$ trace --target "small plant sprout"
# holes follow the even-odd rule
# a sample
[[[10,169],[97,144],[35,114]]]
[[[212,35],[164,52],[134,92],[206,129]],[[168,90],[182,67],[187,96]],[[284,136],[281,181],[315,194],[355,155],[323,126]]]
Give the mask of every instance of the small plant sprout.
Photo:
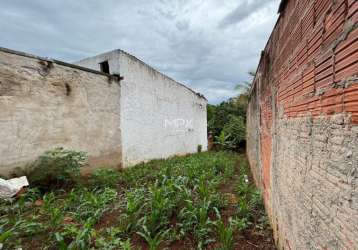
[[[46,153],[37,164],[37,179],[23,195],[12,201],[0,201],[0,243],[3,249],[36,249],[85,250],[115,250],[120,249],[127,250],[136,249],[143,246],[152,250],[172,248],[172,244],[180,244],[183,249],[211,249],[232,250],[235,246],[235,238],[242,233],[248,234],[257,232],[267,239],[268,223],[265,214],[260,192],[248,181],[249,172],[245,159],[229,151],[211,152],[203,152],[183,157],[175,157],[165,160],[156,160],[141,164],[121,171],[106,169],[97,170],[82,179],[77,174],[84,163],[85,154],[75,151],[57,150]],[[54,186],[43,186],[48,181],[44,176],[51,176],[58,171],[61,176],[56,176]],[[232,196],[236,198],[226,202],[225,198]],[[49,173],[44,172],[49,166]],[[63,170],[64,164],[69,164]]]

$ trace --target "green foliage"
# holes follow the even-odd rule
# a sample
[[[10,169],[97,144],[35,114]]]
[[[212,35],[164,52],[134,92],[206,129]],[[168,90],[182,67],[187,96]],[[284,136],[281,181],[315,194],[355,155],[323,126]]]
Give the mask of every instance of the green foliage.
[[[45,194],[43,198],[43,203],[44,201],[43,207],[42,207],[45,213],[49,215],[49,220],[50,226],[54,228],[58,227],[62,224],[63,220],[63,216],[62,212],[56,203],[56,198],[54,193],[52,191],[51,193]]]
[[[239,95],[221,103],[217,105],[208,105],[207,108],[208,130],[213,136],[216,140],[214,142],[218,149],[233,150],[237,150],[244,145],[245,140],[246,126],[245,127],[246,119],[246,112],[249,99],[249,93],[254,74],[253,72],[249,72],[249,80],[237,85],[236,89],[240,91]]]
[[[246,117],[246,106],[244,106],[238,103],[237,102],[235,98],[233,98],[216,105],[208,105],[208,131],[211,131],[215,137],[216,136],[219,135],[225,124],[226,124],[230,121],[231,117],[231,116]]]
[[[234,229],[231,224],[229,226],[225,226],[224,222],[222,220],[218,220],[216,223],[218,234],[218,240],[221,245],[222,246],[218,249],[225,250],[233,250],[234,248]]]
[[[233,141],[230,139],[232,136],[231,134],[227,134],[224,130],[222,130],[219,135],[220,136],[215,136],[215,141],[214,141],[218,148],[218,149],[223,150],[231,150],[235,149],[235,145]]]
[[[249,222],[247,218],[241,218],[238,216],[234,218],[230,218],[229,222],[230,222],[231,227],[232,227],[236,230],[240,232],[245,230],[250,226],[251,222]]]
[[[88,220],[81,228],[71,225],[67,225],[64,227],[64,231],[60,233],[56,232],[54,235],[54,237],[57,243],[57,247],[62,250],[85,250],[89,249],[89,248],[91,241],[92,236],[95,234],[95,230],[94,230],[92,221]],[[69,244],[65,243],[67,242],[71,242]],[[70,239],[68,240],[65,239]]]
[[[117,196],[117,191],[113,189],[109,188],[99,189],[89,191],[87,188],[78,188],[71,191],[68,198],[65,202],[65,207],[77,220],[81,221],[86,222],[90,219],[95,223],[107,209],[107,204],[113,202]]]
[[[126,197],[125,202],[125,211],[121,216],[121,227],[122,225],[124,231],[129,232],[133,231],[134,230],[139,227],[139,226],[138,222],[141,217],[142,216],[145,203],[146,189],[142,188],[139,188],[128,191],[125,196]]]
[[[42,223],[36,222],[34,217],[32,218],[22,218],[17,220],[16,222],[12,221],[8,221],[6,222],[0,221],[0,244],[4,244],[6,247],[6,243],[12,242],[14,241],[19,237],[25,237],[23,236],[31,237],[31,236],[39,233],[44,232],[45,228]]]
[[[122,241],[120,243],[121,249],[124,250],[130,250],[132,249],[132,245],[131,244],[130,239],[126,239],[128,240]]]
[[[245,140],[246,133],[246,129],[244,120],[242,117],[238,116],[231,116],[229,121],[228,123],[224,125],[222,132],[228,135],[228,140],[234,148],[239,148],[240,144]]]
[[[237,193],[240,197],[240,199],[238,203],[238,214],[243,218],[247,218],[248,220],[252,219],[252,211],[256,209],[260,210],[264,208],[263,207],[262,198],[260,193],[253,185],[248,182],[247,177],[246,175],[242,175],[239,179],[239,181],[236,190],[237,188]]]
[[[251,89],[254,78],[256,74],[256,72],[254,71],[249,71],[248,73],[249,79],[240,83],[235,86],[235,89],[241,92],[240,96],[248,97]]]
[[[220,149],[233,150],[237,150],[242,144],[245,140],[246,128],[245,124],[246,120],[246,103],[241,103],[238,98],[233,98],[220,104],[215,106],[209,104],[208,111],[208,131],[213,134],[214,138],[214,142],[218,147]]]
[[[118,184],[120,176],[120,174],[118,171],[111,169],[98,169],[93,172],[90,179],[90,183],[95,187],[106,187],[115,188]]]
[[[106,228],[104,233],[98,237],[95,241],[95,245],[96,249],[110,250],[114,250],[119,249],[128,250],[132,249],[132,246],[129,238],[126,240],[121,240],[122,232],[119,228],[109,227],[111,228]]]
[[[44,188],[64,186],[75,183],[78,179],[80,175],[80,170],[86,163],[86,153],[77,151],[70,150],[66,150],[62,148],[58,148],[46,152],[37,159],[26,171],[28,172],[27,175],[30,182],[31,186],[36,186]]]
[[[267,219],[261,211],[257,220],[252,214],[257,210],[263,211],[260,193],[247,182],[245,161],[233,153],[223,152],[205,152],[183,157],[174,157],[167,160],[156,160],[121,171],[109,170],[98,170],[88,177],[88,181],[65,189],[54,189],[43,194],[36,188],[31,188],[16,201],[0,201],[0,244],[4,244],[4,249],[14,249],[27,246],[30,241],[38,242],[38,249],[64,249],[68,250],[97,249],[132,249],[138,242],[134,241],[139,234],[152,250],[168,246],[172,241],[192,238],[197,249],[210,248],[212,243],[217,241],[221,249],[233,249],[233,234],[249,229],[261,230],[267,226]],[[229,223],[221,217],[222,209],[228,206],[219,190],[223,183],[237,180],[236,192],[240,197],[236,205],[235,216],[229,219]],[[240,178],[235,177],[237,162],[241,159]]]
[[[265,229],[268,225],[266,217],[264,210],[263,200],[261,194],[252,183],[249,182],[247,174],[247,163],[244,161],[240,168],[240,172],[241,174],[238,180],[236,191],[240,198],[237,204],[237,216],[234,220],[233,218],[233,222],[239,231],[244,230],[254,223],[256,224],[255,227],[260,230]],[[256,217],[259,217],[258,221]]]
[[[171,229],[168,229],[164,231],[160,231],[154,235],[150,232],[146,226],[145,225],[142,227],[142,231],[137,232],[137,234],[144,238],[148,244],[150,250],[158,250],[161,243],[164,241],[170,230]]]
[[[186,204],[184,208],[180,211],[179,216],[181,231],[183,233],[189,233],[193,234],[198,244],[198,247],[202,247],[208,244],[214,240],[210,236],[213,231],[214,223],[210,218],[208,213],[213,212],[218,208],[213,207],[210,201],[204,200],[198,202],[194,202],[190,200],[186,200]]]

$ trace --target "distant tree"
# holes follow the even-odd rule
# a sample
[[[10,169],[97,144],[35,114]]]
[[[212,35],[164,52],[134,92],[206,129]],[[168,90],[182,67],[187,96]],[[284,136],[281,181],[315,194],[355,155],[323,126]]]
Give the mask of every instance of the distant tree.
[[[245,96],[249,95],[249,93],[251,89],[252,83],[254,79],[256,73],[253,71],[248,71],[249,79],[238,84],[235,87],[236,90],[240,91],[240,95],[244,95]]]
[[[249,79],[243,82],[236,85],[235,88],[235,89],[239,91],[239,95],[236,98],[237,106],[238,106],[245,110],[245,121],[246,119],[246,111],[250,93],[253,81],[255,76],[255,72],[253,71],[249,71],[248,73]]]
[[[245,133],[246,129],[245,125],[246,121],[246,112],[249,96],[250,91],[253,79],[255,75],[254,71],[250,71],[248,80],[238,84],[235,87],[236,90],[240,91],[238,96],[234,97],[222,102],[217,105],[208,105],[207,109],[208,127],[208,131],[214,136],[216,144],[218,148],[223,149],[236,150],[242,145],[245,140]]]

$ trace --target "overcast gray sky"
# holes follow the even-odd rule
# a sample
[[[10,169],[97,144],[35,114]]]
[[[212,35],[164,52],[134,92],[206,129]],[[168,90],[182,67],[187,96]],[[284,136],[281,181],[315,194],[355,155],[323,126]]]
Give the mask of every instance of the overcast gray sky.
[[[217,103],[235,95],[234,85],[247,79],[247,71],[256,69],[261,51],[264,47],[277,18],[278,0],[125,0],[1,0],[0,17],[0,46],[69,62],[118,48],[122,49],[134,55],[160,71],[183,83],[206,96],[210,103]]]

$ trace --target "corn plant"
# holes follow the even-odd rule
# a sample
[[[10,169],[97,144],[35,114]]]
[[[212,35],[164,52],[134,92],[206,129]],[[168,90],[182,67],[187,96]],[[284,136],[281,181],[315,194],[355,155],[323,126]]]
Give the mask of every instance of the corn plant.
[[[210,237],[214,224],[211,220],[209,216],[209,212],[211,208],[211,202],[205,200],[195,205],[192,201],[188,200],[186,206],[180,211],[179,215],[181,230],[184,233],[192,232],[199,245],[203,246],[213,241]]]
[[[15,233],[16,228],[19,222],[17,222],[13,227],[6,229],[5,228],[7,225],[7,223],[0,225],[0,244],[2,244],[2,247],[6,242],[6,241],[10,239]]]
[[[72,190],[73,194],[70,196],[70,200],[67,203],[67,210],[72,214],[73,214],[76,219],[82,221],[86,221],[90,218],[94,219],[95,221],[99,219],[101,215],[105,212],[107,208],[106,205],[114,201],[117,196],[117,192],[113,189],[109,188],[103,188],[105,189],[100,189],[89,191],[86,189],[82,189]]]
[[[64,232],[60,233],[55,233],[55,238],[58,244],[59,249],[62,250],[85,250],[89,249],[89,244],[90,246],[92,236],[94,235],[95,231],[93,228],[93,220],[89,219],[83,226],[82,228],[76,228],[78,227],[72,225],[66,226],[65,225]],[[66,244],[68,240],[71,243],[67,244]],[[67,240],[64,239],[69,239],[66,241]]]
[[[211,192],[210,193],[210,188],[207,181],[206,182],[205,178],[201,177],[199,180],[199,184],[197,186],[198,191],[199,195],[200,198],[203,199],[208,199]]]
[[[11,225],[7,222],[1,225],[0,226],[0,243],[4,245],[18,237],[25,236],[27,237],[32,236],[38,233],[45,231],[45,229],[44,225],[40,223],[35,221],[36,217],[35,218],[27,219],[21,219],[17,220],[15,224]]]
[[[220,249],[223,250],[233,250],[234,248],[234,229],[231,225],[227,226],[226,227],[224,223],[221,219],[217,221],[216,220],[215,224],[217,228],[218,234],[218,238],[219,242],[221,245]]]
[[[139,220],[145,206],[145,197],[147,193],[147,191],[143,188],[137,188],[139,189],[134,189],[127,192],[125,196],[125,213],[121,215],[120,219],[123,225],[123,221],[124,223],[125,231],[129,232],[137,227],[138,223],[138,219]]]
[[[142,219],[142,223],[141,224],[145,226],[149,232],[153,235],[161,228],[169,223],[168,218],[170,212],[173,205],[170,200],[167,193],[165,186],[159,188],[157,184],[149,189],[149,214],[145,215]]]
[[[130,239],[125,240],[127,241],[122,241],[120,242],[120,246],[122,250],[130,250],[132,249],[132,245],[131,244]]]
[[[148,229],[144,224],[141,231],[137,232],[137,234],[144,238],[148,244],[150,250],[158,250],[161,243],[163,242],[170,231],[170,229],[164,231],[160,231],[154,235]]]
[[[26,244],[31,237],[38,241],[37,234],[43,239],[42,249],[78,250],[87,249],[120,249],[129,250],[133,248],[130,237],[137,234],[147,242],[150,249],[156,249],[177,240],[186,240],[190,234],[194,239],[197,249],[205,249],[212,241],[217,241],[221,249],[232,249],[234,233],[240,233],[254,224],[253,230],[262,230],[267,224],[260,193],[247,181],[247,172],[245,164],[241,164],[239,175],[235,175],[237,157],[228,152],[203,153],[182,157],[174,157],[167,160],[156,160],[121,171],[111,170],[97,170],[85,181],[64,190],[48,191],[42,196],[43,189],[32,188],[18,199],[7,202],[0,201],[0,243],[7,249],[15,249]],[[221,185],[232,179],[238,179],[236,191],[239,197],[236,212],[226,225],[221,218],[221,209],[228,205],[224,199],[225,195],[219,192]],[[119,192],[113,188],[120,186]]]

